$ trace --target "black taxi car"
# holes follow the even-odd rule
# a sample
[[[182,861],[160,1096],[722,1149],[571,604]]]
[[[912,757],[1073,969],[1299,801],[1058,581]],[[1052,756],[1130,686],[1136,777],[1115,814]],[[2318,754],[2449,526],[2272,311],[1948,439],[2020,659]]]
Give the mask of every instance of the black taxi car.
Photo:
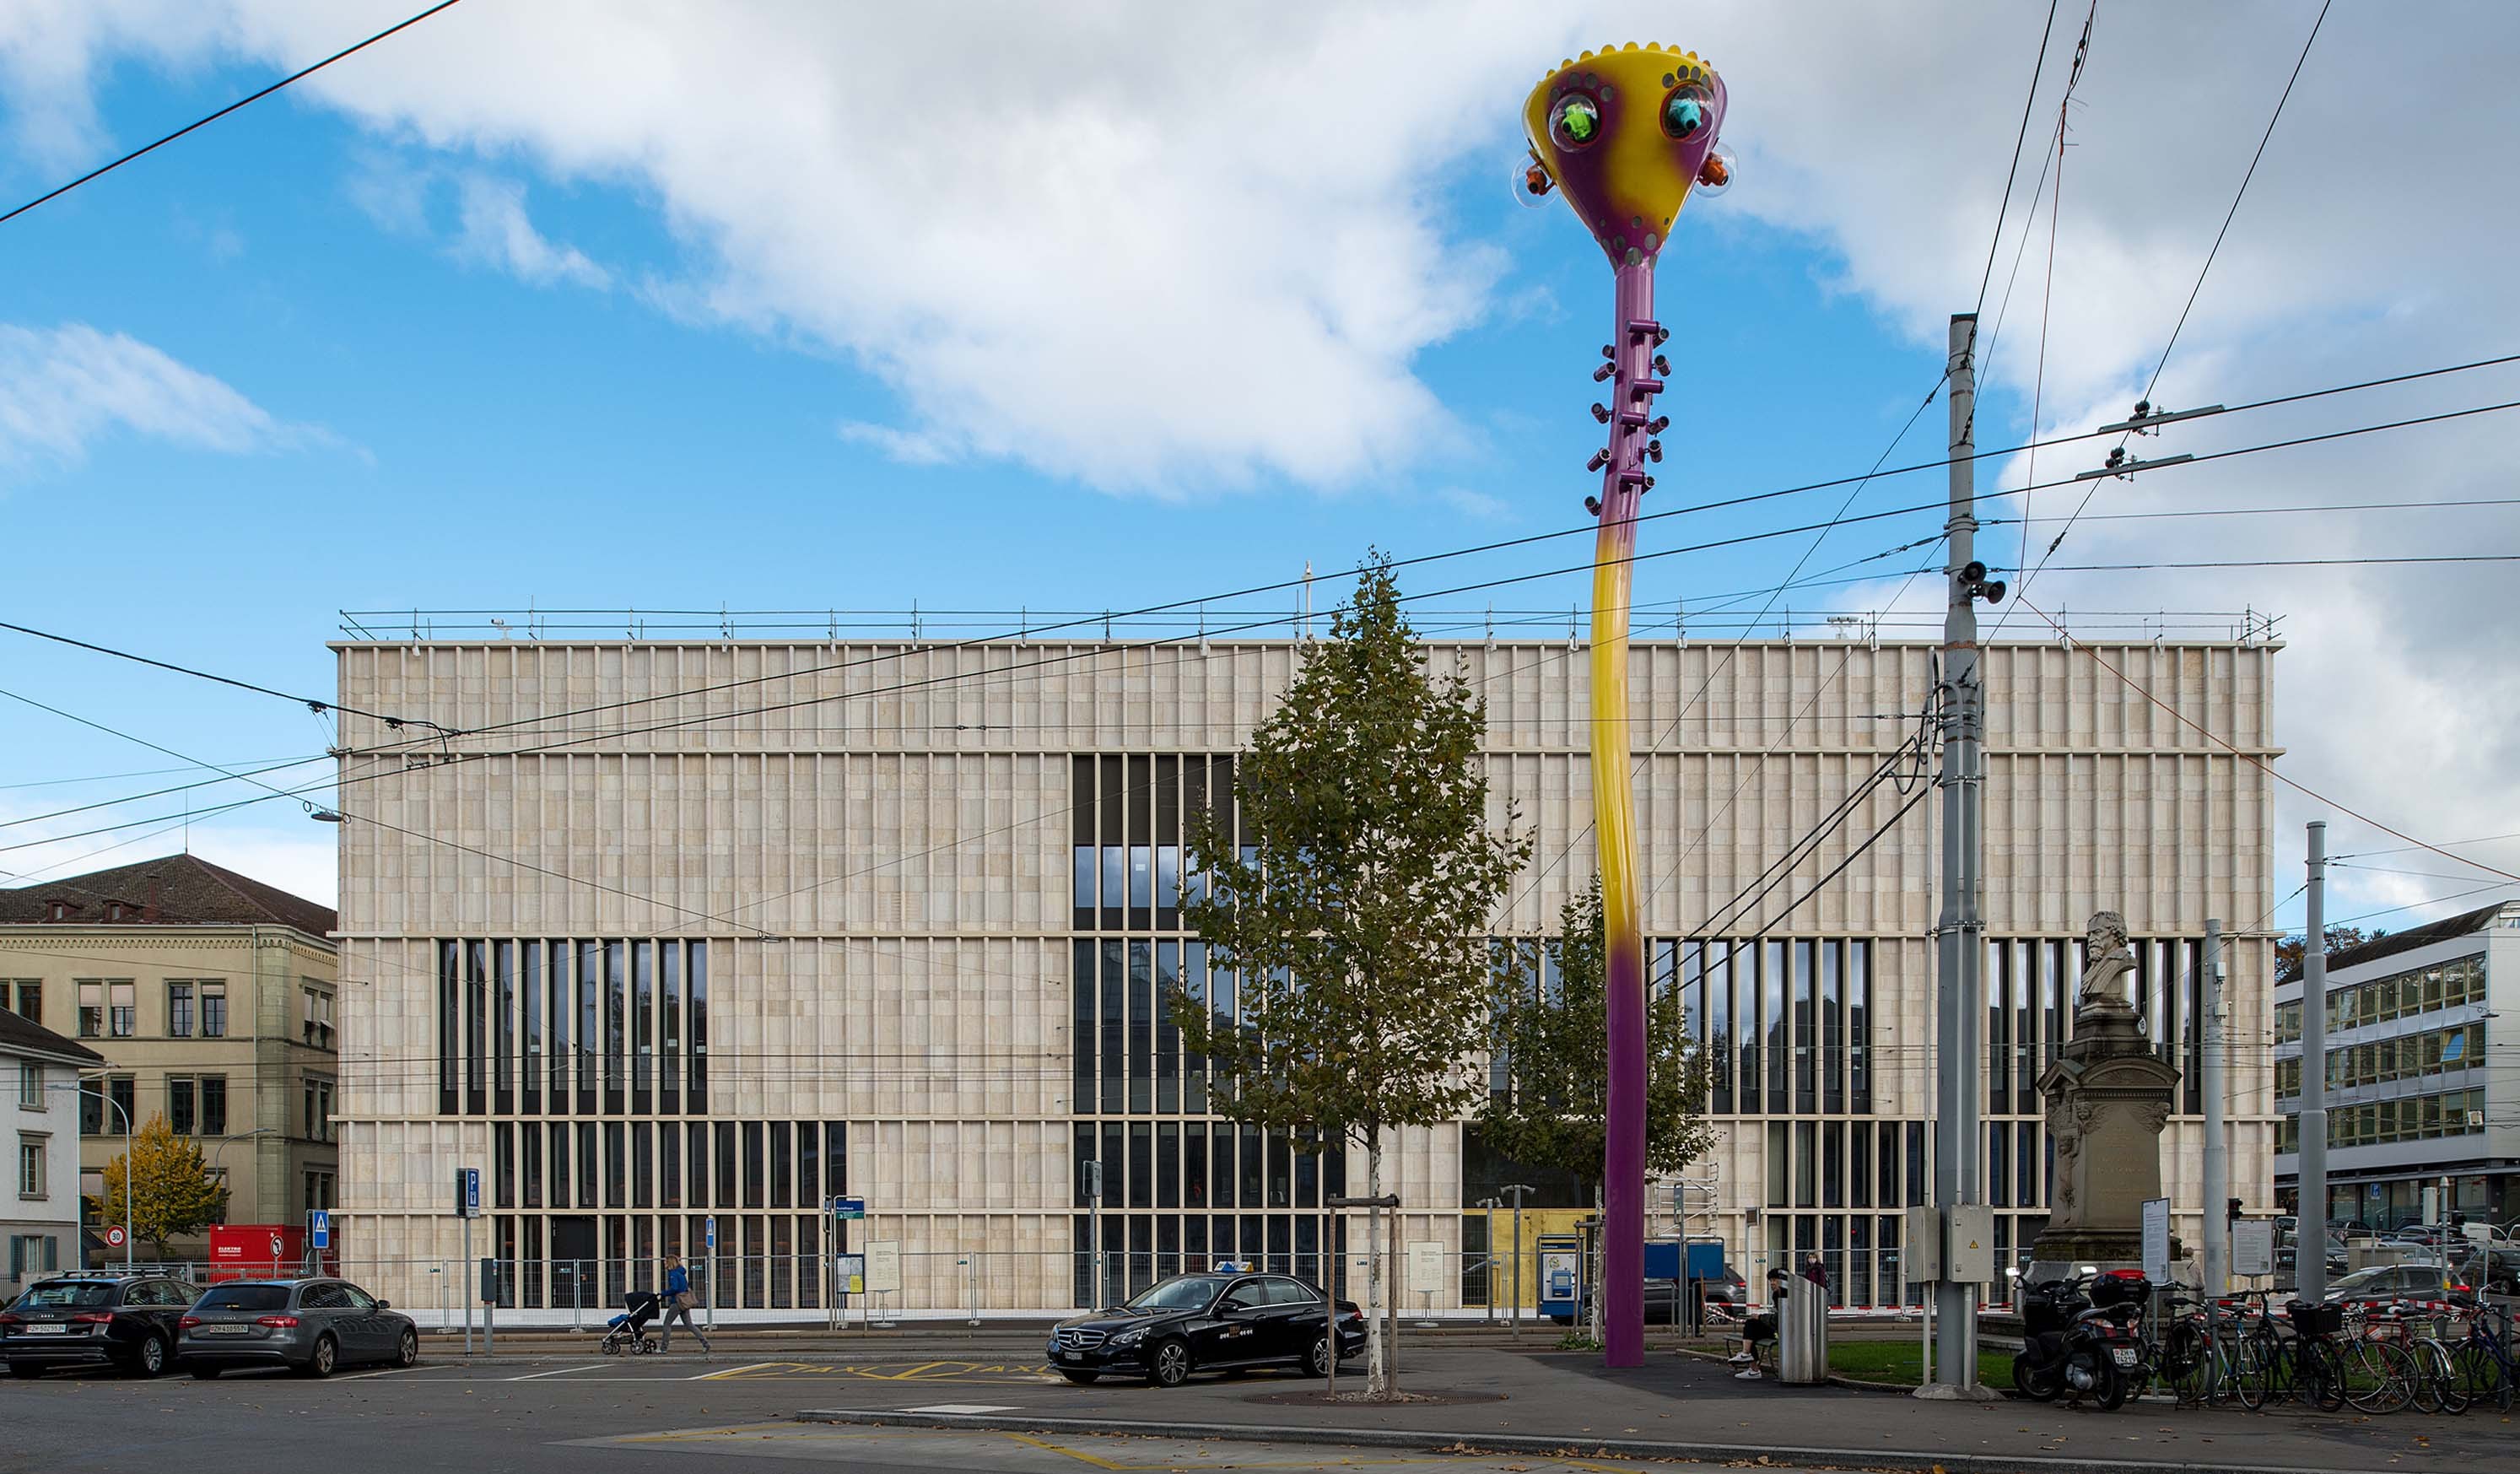
[[[1105,1375],[1141,1376],[1156,1386],[1178,1386],[1193,1372],[1285,1365],[1319,1377],[1330,1369],[1325,1297],[1319,1289],[1293,1277],[1279,1274],[1211,1273],[1176,1275],[1157,1283],[1121,1306],[1068,1318],[1055,1326],[1048,1345],[1049,1363],[1070,1382],[1091,1383]],[[1362,1314],[1352,1302],[1337,1303],[1338,1356],[1350,1359],[1363,1349],[1366,1337]]]

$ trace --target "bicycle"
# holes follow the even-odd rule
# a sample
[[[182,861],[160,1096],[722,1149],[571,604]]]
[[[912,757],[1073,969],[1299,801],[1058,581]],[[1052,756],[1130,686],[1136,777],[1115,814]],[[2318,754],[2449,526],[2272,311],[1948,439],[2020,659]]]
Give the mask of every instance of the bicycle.
[[[2423,1375],[2404,1341],[2405,1324],[2386,1313],[2375,1315],[2368,1308],[2348,1307],[2347,1318],[2351,1332],[2346,1347],[2338,1348],[2346,1379],[2345,1400],[2359,1410],[2373,1414],[2395,1413],[2410,1405]]]
[[[2395,1325],[2398,1341],[2411,1361],[2410,1403],[2417,1410],[2429,1414],[2457,1414],[2469,1405],[2449,1352],[2439,1334],[2439,1318],[2454,1312],[2454,1307],[2441,1302],[2398,1301],[2374,1313],[2374,1318]]]
[[[2452,1348],[2450,1358],[2468,1407],[2491,1401],[2499,1411],[2510,1411],[2514,1394],[2514,1364],[2510,1347],[2508,1311],[2488,1314],[2482,1307],[2468,1320],[2467,1335]]]
[[[2291,1356],[2285,1331],[2272,1316],[2271,1291],[2253,1290],[2234,1294],[2232,1394],[2235,1401],[2247,1410],[2260,1410],[2271,1403],[2284,1401],[2291,1396]]]

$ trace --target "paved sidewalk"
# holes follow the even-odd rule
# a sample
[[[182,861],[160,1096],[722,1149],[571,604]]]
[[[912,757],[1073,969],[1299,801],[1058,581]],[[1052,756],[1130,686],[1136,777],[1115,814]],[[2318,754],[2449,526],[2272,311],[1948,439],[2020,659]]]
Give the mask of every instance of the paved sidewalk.
[[[1447,1348],[1422,1352],[1402,1364],[1402,1390],[1462,1399],[1445,1403],[1329,1406],[1303,1399],[1319,1383],[1279,1376],[1197,1380],[1178,1390],[1052,1382],[975,1388],[941,1412],[935,1400],[877,1386],[834,1388],[799,1420],[908,1426],[994,1428],[1427,1449],[1462,1447],[1516,1452],[1598,1451],[1598,1456],[1925,1470],[1940,1465],[1947,1473],[2135,1474],[2184,1469],[2359,1471],[2421,1468],[2467,1474],[2520,1469],[2520,1424],[2491,1411],[2449,1417],[2187,1409],[2143,1401],[2112,1412],[2061,1408],[2011,1400],[1983,1405],[1923,1403],[1899,1394],[1734,1382],[1728,1367],[1661,1353],[1634,1371],[1607,1372],[1594,1356]]]

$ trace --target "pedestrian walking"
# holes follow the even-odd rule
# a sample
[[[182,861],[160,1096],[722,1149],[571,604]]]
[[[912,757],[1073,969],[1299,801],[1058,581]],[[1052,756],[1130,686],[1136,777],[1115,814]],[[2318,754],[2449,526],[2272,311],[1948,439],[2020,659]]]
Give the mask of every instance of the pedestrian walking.
[[[689,1272],[680,1254],[668,1254],[666,1261],[664,1310],[659,1346],[659,1351],[670,1351],[674,1322],[679,1318],[687,1329],[700,1344],[704,1355],[712,1350],[711,1343],[691,1317],[698,1300],[692,1289]]]

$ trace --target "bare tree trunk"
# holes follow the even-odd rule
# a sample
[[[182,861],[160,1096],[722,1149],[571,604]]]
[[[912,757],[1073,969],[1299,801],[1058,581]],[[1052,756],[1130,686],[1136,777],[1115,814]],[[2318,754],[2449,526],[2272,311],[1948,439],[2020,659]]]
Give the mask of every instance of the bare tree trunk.
[[[1387,1362],[1387,1345],[1381,1318],[1382,1265],[1380,1249],[1380,1207],[1370,1208],[1367,1253],[1367,1294],[1364,1306],[1368,1331],[1367,1359],[1368,1396],[1388,1399],[1392,1390]],[[1371,1127],[1367,1129],[1368,1197],[1377,1199],[1381,1196],[1381,1146],[1378,1130]]]

